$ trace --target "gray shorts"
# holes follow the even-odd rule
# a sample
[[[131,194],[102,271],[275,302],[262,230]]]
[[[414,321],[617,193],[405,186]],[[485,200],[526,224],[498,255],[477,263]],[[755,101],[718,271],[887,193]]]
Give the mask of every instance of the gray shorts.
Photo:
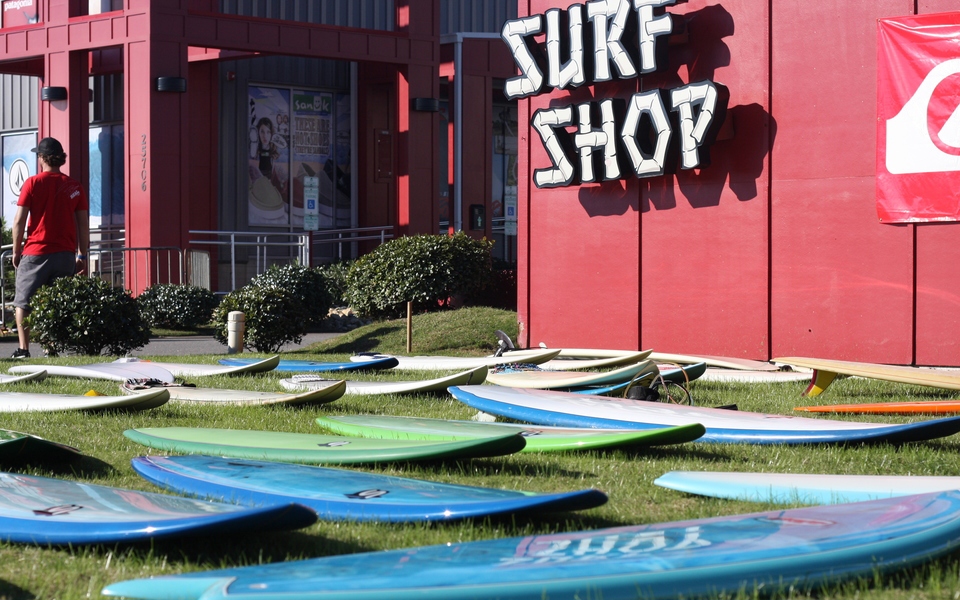
[[[29,301],[40,287],[49,283],[60,277],[74,275],[76,271],[76,255],[72,252],[59,252],[45,255],[22,255],[16,271],[16,285],[15,298],[13,303],[15,307],[29,311]]]

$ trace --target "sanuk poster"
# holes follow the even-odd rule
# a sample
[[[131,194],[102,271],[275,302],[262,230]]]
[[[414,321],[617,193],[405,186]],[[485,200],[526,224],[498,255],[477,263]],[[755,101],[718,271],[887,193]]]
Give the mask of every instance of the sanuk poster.
[[[960,221],[960,107],[960,12],[939,14],[881,19],[878,32],[877,181],[877,207],[881,223]]]

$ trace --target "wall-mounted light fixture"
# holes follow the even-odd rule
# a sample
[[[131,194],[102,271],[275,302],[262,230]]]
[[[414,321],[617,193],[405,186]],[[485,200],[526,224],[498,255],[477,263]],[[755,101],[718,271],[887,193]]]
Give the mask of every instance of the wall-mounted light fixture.
[[[186,92],[186,79],[181,77],[158,77],[156,81],[156,90],[162,92],[179,92],[181,93]]]
[[[46,101],[55,101],[66,100],[68,95],[66,87],[49,87],[41,87],[41,100]]]
[[[440,103],[438,98],[420,97],[418,98],[413,98],[413,110],[425,112],[438,112],[440,108]]]

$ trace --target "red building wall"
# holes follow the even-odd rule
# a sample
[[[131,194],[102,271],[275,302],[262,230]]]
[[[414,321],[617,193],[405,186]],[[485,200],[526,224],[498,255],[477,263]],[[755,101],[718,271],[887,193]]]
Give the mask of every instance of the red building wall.
[[[811,4],[780,1],[732,0],[719,5],[693,0],[666,10],[687,16],[687,33],[670,41],[668,66],[654,76],[544,94],[520,101],[521,128],[536,109],[605,97],[627,98],[635,92],[709,79],[726,86],[730,93],[725,134],[711,147],[711,166],[668,176],[538,190],[530,183],[533,170],[551,165],[535,129],[523,128],[520,137],[521,167],[520,300],[521,341],[531,345],[643,348],[766,359],[789,354],[892,363],[959,364],[960,274],[951,224],[896,226],[879,224],[875,206],[876,56],[877,18],[913,14],[913,0],[860,0]],[[568,6],[554,1],[532,0],[520,2],[520,17]],[[933,1],[920,3],[922,13],[954,9]]]

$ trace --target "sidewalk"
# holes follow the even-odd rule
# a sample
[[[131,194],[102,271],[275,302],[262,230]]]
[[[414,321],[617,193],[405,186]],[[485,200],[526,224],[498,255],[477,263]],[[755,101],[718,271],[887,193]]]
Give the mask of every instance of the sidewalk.
[[[219,343],[211,336],[171,336],[151,338],[150,342],[143,348],[129,352],[131,356],[173,356],[207,354],[214,355],[220,354],[227,355],[227,346]],[[317,342],[334,338],[342,334],[335,333],[309,333],[304,336],[300,344],[286,344],[281,348],[281,352],[287,352],[305,347]],[[0,338],[0,358],[8,358],[18,347],[18,342],[15,336]],[[43,350],[39,345],[31,343],[31,352],[34,358],[43,357]]]

